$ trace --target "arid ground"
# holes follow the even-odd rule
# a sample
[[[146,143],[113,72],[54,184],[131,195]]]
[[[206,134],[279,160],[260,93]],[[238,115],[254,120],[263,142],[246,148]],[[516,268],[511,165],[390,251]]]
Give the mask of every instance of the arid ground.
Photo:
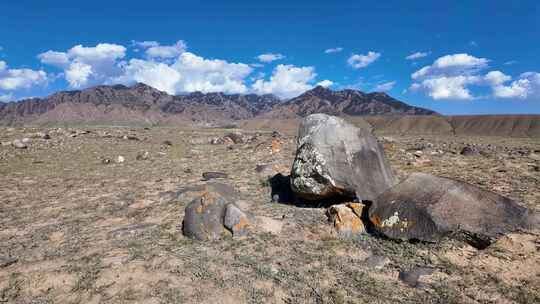
[[[288,175],[294,156],[294,134],[285,134],[272,151],[272,132],[243,130],[243,134],[251,138],[247,143],[210,145],[210,140],[232,131],[223,129],[204,129],[104,127],[79,127],[75,128],[0,128],[0,142],[30,137],[27,149],[0,146],[0,302],[5,303],[540,303],[540,231],[523,231],[508,235],[486,249],[478,250],[460,241],[446,240],[438,244],[398,242],[371,235],[350,241],[338,238],[327,220],[324,208],[273,202],[268,176],[279,172]],[[380,139],[396,173],[401,178],[412,172],[426,172],[459,179],[510,197],[533,210],[540,211],[540,139],[454,136],[385,136]],[[184,209],[193,197],[184,189],[203,183],[201,176],[204,171],[224,171],[229,177],[218,181],[234,186],[240,192],[237,204],[252,217],[249,234],[245,237],[209,242],[194,241],[183,236],[181,230]],[[256,167],[263,164],[273,164],[273,172],[256,172]],[[459,154],[467,144],[474,145],[471,155]],[[51,139],[42,139],[36,132],[47,132]]]

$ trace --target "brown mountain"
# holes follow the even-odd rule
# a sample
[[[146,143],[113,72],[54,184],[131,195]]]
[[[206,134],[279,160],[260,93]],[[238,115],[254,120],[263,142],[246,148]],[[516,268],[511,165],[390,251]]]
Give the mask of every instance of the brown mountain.
[[[437,114],[433,111],[408,105],[391,97],[384,93],[365,93],[353,90],[332,91],[319,86],[291,100],[283,101],[272,95],[203,93],[197,92],[184,95],[173,96],[144,84],[139,83],[130,87],[122,85],[99,86],[81,90],[59,92],[44,98],[34,98],[0,105],[0,124],[6,125],[30,123],[38,124],[47,123],[138,123],[188,124],[193,123],[224,123],[236,120],[252,119],[256,117],[267,117],[284,118],[299,117],[321,112],[336,115],[346,116],[399,114],[420,115]]]
[[[368,93],[350,89],[338,91],[333,91],[329,89],[318,86],[317,87],[304,93],[303,94],[288,101],[278,105],[271,111],[264,116],[268,117],[283,118],[297,115],[301,117],[316,113],[324,113],[333,115],[346,116],[379,115],[393,115],[397,114],[414,115],[438,115],[434,111],[422,108],[411,106],[395,99],[385,93],[380,92]]]

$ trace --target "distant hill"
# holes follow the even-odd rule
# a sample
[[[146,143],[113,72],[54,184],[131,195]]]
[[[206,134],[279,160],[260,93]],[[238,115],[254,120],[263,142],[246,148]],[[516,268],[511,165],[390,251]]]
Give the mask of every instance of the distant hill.
[[[408,105],[391,97],[384,93],[365,93],[354,90],[333,91],[319,86],[293,99],[283,101],[272,95],[205,93],[197,92],[185,95],[173,96],[144,84],[139,83],[130,87],[122,85],[98,86],[82,90],[59,92],[44,98],[33,98],[0,105],[0,124],[5,125],[23,124],[66,123],[112,123],[116,124],[129,123],[168,124],[221,124],[233,121],[257,118],[274,118],[285,119],[305,116],[314,113],[325,113],[343,116],[374,115],[395,115],[399,114],[418,115],[438,114],[433,111]]]
[[[302,117],[316,113],[323,113],[340,116],[381,115],[435,115],[439,114],[431,110],[412,106],[397,100],[383,92],[367,93],[355,90],[347,90],[335,91],[319,86],[306,92],[301,95],[283,103],[279,104],[271,111],[263,116],[279,118],[298,116]]]

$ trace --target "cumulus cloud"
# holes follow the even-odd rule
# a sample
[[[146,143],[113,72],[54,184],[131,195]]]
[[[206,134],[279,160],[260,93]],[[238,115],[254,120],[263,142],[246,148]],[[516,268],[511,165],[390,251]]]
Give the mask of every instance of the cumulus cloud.
[[[415,60],[426,57],[430,54],[427,52],[416,52],[411,54],[404,58],[407,60]]]
[[[6,102],[13,101],[15,98],[13,94],[11,93],[7,93],[9,94],[0,94],[0,102]]]
[[[22,89],[28,89],[34,86],[44,84],[47,82],[47,75],[44,71],[40,70],[39,71],[30,69],[10,69],[5,61],[0,61],[0,89],[6,91],[12,91]]]
[[[316,76],[315,69],[312,67],[298,67],[291,65],[287,65],[279,64],[274,70],[268,82],[262,79],[257,80],[252,86],[253,91],[258,94],[273,94],[283,98],[292,98],[314,87],[310,83]]]
[[[120,45],[105,43],[101,43],[93,47],[85,47],[81,45],[77,45],[65,52],[52,51],[52,50],[39,54],[38,57],[42,63],[63,69],[67,81],[72,88],[78,88],[101,83],[106,83],[109,78],[120,75],[122,71],[119,60],[125,57],[126,48]]]
[[[392,81],[390,82],[382,83],[375,86],[374,91],[380,92],[384,92],[392,90],[396,83],[396,81]]]
[[[224,60],[212,59],[207,59],[188,52],[184,52],[171,64],[151,60],[133,59],[128,62],[124,67],[124,74],[112,81],[122,83],[143,82],[158,89],[173,94],[198,91],[205,92],[245,93],[249,90],[245,84],[245,79],[253,71],[249,65],[241,63],[230,63]]]
[[[411,77],[414,79],[428,78],[433,77],[444,76],[448,77],[452,76],[467,75],[473,74],[482,69],[487,67],[489,60],[484,58],[479,58],[463,53],[459,54],[447,55],[437,59],[432,65],[426,66],[413,73]]]
[[[138,41],[132,40],[131,43],[133,47],[138,48],[146,49],[151,47],[155,47],[160,45],[159,42],[155,41]]]
[[[327,49],[324,51],[326,54],[337,53],[343,51],[343,48],[341,47],[334,47],[336,48],[331,48]]]
[[[519,78],[513,81],[507,85],[503,84],[511,80],[510,77],[505,75],[498,71],[494,71],[487,74],[486,76],[492,74],[492,79],[494,74],[498,75],[497,82],[492,82],[493,96],[501,98],[513,98],[524,99],[532,97],[539,98],[540,96],[540,73],[536,72],[528,72],[521,74]],[[500,75],[501,73],[504,77]]]
[[[185,52],[187,48],[186,42],[179,40],[173,45],[153,45],[146,49],[146,55],[151,58],[164,59],[176,58],[181,54]]]
[[[430,65],[424,67],[414,72],[410,77],[416,81],[410,88],[411,91],[425,91],[427,95],[437,100],[442,99],[471,100],[475,98],[468,87],[471,85],[482,85],[488,80],[478,75],[480,71],[488,66],[489,60],[484,58],[479,58],[463,53],[455,54],[443,56],[437,59]],[[492,74],[490,77],[492,81],[496,81],[496,78],[501,75]]]
[[[359,54],[354,54],[349,57],[348,61],[347,61],[350,66],[356,69],[362,68],[366,67],[380,58],[381,54],[376,52],[370,51],[365,55]]]
[[[280,60],[285,58],[285,56],[279,53],[273,54],[275,53],[265,53],[267,54],[262,54],[256,57],[260,62],[268,63],[273,61]]]
[[[332,81],[328,80],[325,80],[321,81],[316,84],[317,86],[321,86],[327,88],[333,85],[335,83]]]

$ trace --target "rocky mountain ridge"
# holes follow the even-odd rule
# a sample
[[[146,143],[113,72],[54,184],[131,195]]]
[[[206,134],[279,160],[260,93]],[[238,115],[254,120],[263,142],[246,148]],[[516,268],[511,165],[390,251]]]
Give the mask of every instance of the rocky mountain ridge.
[[[302,117],[315,113],[324,113],[343,116],[372,115],[390,115],[397,114],[420,115],[438,114],[433,111],[408,105],[391,97],[384,93],[365,93],[354,90],[333,91],[319,86],[295,98],[288,100],[281,100],[273,95],[206,93],[196,92],[184,95],[171,95],[142,83],[138,83],[130,87],[123,85],[103,85],[81,90],[59,92],[43,98],[32,98],[0,105],[0,124],[5,125],[32,123],[125,123],[136,122],[172,124],[181,123],[220,123],[262,117],[274,117],[285,118]]]

